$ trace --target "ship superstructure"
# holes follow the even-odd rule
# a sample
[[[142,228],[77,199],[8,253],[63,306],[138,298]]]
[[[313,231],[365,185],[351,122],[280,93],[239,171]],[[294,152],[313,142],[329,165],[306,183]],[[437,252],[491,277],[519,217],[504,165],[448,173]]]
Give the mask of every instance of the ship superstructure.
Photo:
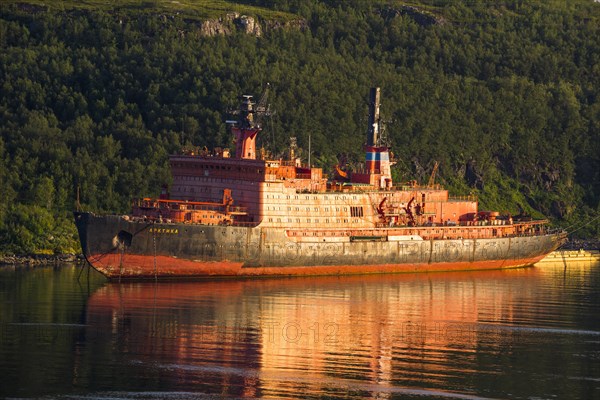
[[[256,105],[250,95],[243,96],[236,120],[229,120],[237,149],[233,155],[226,149],[189,151],[185,154],[171,156],[170,163],[173,179],[170,191],[157,199],[146,198],[135,201],[132,214],[127,216],[99,216],[89,213],[76,213],[76,219],[85,255],[93,266],[110,277],[128,278],[196,276],[329,274],[512,267],[533,263],[560,244],[563,235],[549,234],[544,221],[517,221],[496,212],[480,212],[475,197],[451,198],[448,191],[431,182],[423,187],[413,182],[396,185],[392,180],[390,147],[382,129],[379,112],[381,91],[375,87],[370,94],[364,165],[359,171],[344,171],[338,167],[336,177],[328,177],[323,170],[301,162],[291,149],[289,159],[271,159],[256,151],[256,140],[261,131],[260,117],[268,112],[263,99]]]

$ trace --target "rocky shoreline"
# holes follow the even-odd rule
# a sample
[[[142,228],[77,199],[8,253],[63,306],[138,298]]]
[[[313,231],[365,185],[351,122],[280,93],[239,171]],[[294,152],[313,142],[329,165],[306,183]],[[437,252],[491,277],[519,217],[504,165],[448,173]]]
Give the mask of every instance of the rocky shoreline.
[[[0,255],[0,266],[14,265],[31,266],[39,266],[52,265],[66,263],[72,263],[80,261],[84,259],[82,254],[75,255],[71,254],[64,255]]]
[[[561,250],[600,250],[600,239],[569,239],[569,241],[564,244],[560,249]]]

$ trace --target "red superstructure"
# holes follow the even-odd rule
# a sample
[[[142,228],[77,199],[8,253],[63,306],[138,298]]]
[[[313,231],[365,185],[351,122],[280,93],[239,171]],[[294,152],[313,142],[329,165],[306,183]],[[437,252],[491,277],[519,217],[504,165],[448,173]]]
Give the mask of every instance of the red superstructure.
[[[173,176],[172,197],[179,199],[174,203],[179,209],[173,211],[176,217],[161,216],[178,221],[198,221],[193,207],[218,211],[222,214],[202,223],[245,224],[254,223],[263,226],[310,230],[323,228],[368,229],[385,227],[449,225],[468,225],[477,219],[477,201],[474,197],[450,198],[447,191],[435,185],[419,186],[414,182],[394,187],[391,174],[392,161],[387,141],[381,134],[379,111],[379,87],[371,91],[370,116],[364,169],[346,173],[343,179],[330,181],[321,169],[303,164],[291,154],[291,159],[262,159],[256,155],[256,138],[261,129],[254,115],[256,111],[251,96],[244,95],[237,122],[230,121],[236,140],[236,153],[232,159],[228,151],[202,152],[171,157],[171,168]],[[135,208],[134,215],[157,216],[157,212]],[[484,219],[496,225],[496,214],[486,214]],[[233,203],[242,207],[243,213],[231,214]],[[144,199],[146,205],[153,204],[164,208],[168,205]],[[181,211],[189,215],[182,219]]]

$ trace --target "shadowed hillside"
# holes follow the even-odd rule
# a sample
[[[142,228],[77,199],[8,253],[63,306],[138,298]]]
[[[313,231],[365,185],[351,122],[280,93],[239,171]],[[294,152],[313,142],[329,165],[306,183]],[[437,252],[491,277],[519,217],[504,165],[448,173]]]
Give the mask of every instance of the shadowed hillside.
[[[373,1],[114,1],[0,1],[0,191],[0,252],[44,253],[77,251],[70,211],[77,205],[93,211],[127,212],[131,198],[157,195],[162,184],[170,181],[166,157],[185,146],[232,147],[232,138],[223,123],[241,93],[260,95],[269,81],[273,90],[269,101],[276,112],[262,134],[261,144],[275,156],[284,152],[290,136],[297,136],[300,147],[307,149],[309,134],[312,142],[312,162],[328,170],[342,158],[350,164],[362,161],[369,86],[382,87],[382,113],[397,161],[394,172],[396,182],[428,179],[435,161],[439,162],[438,180],[456,194],[478,194],[483,207],[516,213],[521,209],[575,229],[599,214],[600,188],[600,5],[590,1],[551,2]],[[581,236],[599,236],[598,221],[576,231]]]

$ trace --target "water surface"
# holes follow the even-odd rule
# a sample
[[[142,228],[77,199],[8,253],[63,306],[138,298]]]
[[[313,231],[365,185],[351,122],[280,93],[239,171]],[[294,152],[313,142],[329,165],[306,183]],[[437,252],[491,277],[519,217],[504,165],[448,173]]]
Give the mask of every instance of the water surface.
[[[28,269],[0,268],[0,397],[168,398],[227,397],[240,398],[476,398],[600,398],[600,264],[588,263],[549,264],[517,270],[477,272],[190,282],[144,283],[108,283],[99,275],[76,266]]]

